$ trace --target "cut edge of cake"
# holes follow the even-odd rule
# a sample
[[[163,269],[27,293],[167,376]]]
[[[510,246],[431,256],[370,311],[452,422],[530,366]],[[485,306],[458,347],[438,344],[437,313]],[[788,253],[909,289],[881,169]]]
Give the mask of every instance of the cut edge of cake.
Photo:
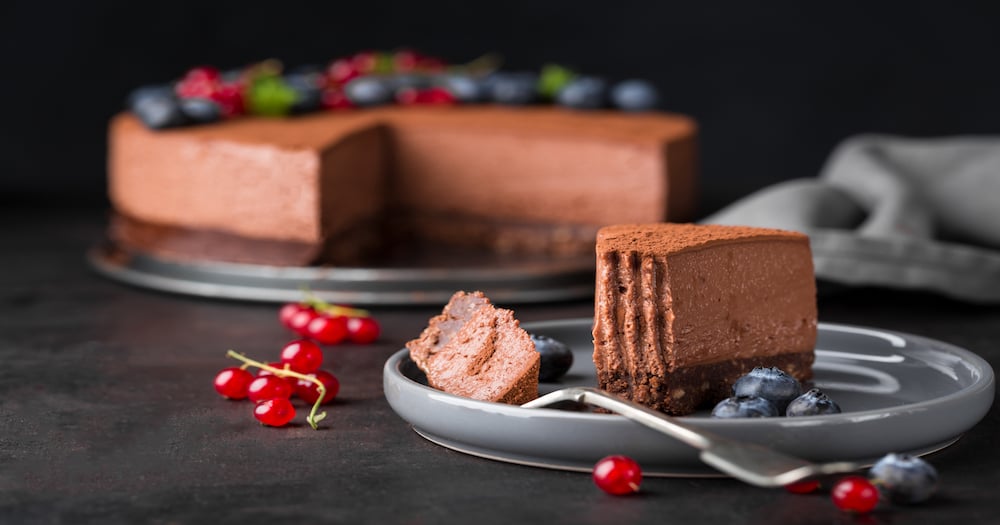
[[[429,386],[451,394],[478,400],[514,404],[523,404],[538,397],[538,378],[540,366],[540,357],[529,334],[523,329],[511,310],[495,307],[483,293],[459,291],[455,293],[439,315],[432,318],[419,337],[408,342],[406,346],[414,363],[425,373]]]

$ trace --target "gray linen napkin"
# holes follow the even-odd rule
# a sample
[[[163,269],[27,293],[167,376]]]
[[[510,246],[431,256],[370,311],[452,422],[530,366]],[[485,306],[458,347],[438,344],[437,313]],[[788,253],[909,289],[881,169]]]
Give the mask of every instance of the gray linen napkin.
[[[817,278],[837,284],[876,286],[927,290],[970,302],[1000,302],[1000,138],[962,137],[939,139],[911,139],[880,135],[862,135],[847,140],[838,146],[817,178],[791,180],[762,189],[701,220],[705,223],[736,224],[797,230],[810,236]]]

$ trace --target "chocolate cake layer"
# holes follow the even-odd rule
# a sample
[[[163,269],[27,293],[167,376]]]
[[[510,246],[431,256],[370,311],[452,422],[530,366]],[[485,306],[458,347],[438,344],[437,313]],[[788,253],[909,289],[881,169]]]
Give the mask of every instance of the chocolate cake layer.
[[[786,231],[724,226],[662,223],[658,224],[613,226],[599,230],[597,242],[597,276],[595,302],[594,359],[601,388],[673,414],[684,414],[724,390],[746,366],[783,366],[800,381],[810,377],[817,322],[815,283],[807,237]]]

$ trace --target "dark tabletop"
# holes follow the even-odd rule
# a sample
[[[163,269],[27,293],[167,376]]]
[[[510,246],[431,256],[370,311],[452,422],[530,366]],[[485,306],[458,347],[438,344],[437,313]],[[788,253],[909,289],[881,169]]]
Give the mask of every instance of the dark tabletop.
[[[272,361],[290,336],[277,322],[277,305],[201,299],[135,289],[97,276],[85,264],[84,253],[103,235],[104,210],[0,209],[0,523],[364,523],[767,523],[1000,523],[1000,450],[996,445],[1000,414],[995,405],[984,419],[953,446],[928,457],[942,475],[941,493],[924,505],[883,509],[861,518],[839,512],[825,494],[803,496],[753,487],[728,479],[647,479],[636,497],[616,498],[602,494],[585,474],[518,466],[464,455],[426,442],[390,409],[382,394],[381,372],[384,361],[419,331],[441,307],[374,308],[384,332],[376,345],[331,347],[326,354],[343,386],[319,432],[303,424],[281,429],[262,427],[252,418],[249,402],[223,401],[211,386],[216,371],[235,363],[223,356],[230,348]],[[929,295],[870,289],[825,294],[820,297],[820,321],[875,326],[939,339],[979,353],[996,369],[1000,363],[1000,307],[968,305]],[[592,316],[591,302],[511,306],[522,321]]]

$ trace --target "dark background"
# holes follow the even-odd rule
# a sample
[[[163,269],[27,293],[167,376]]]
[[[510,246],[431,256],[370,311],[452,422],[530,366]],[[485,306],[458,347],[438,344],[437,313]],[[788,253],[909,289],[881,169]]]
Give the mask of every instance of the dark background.
[[[815,175],[836,143],[855,133],[878,132],[922,136],[996,133],[1000,130],[999,3],[935,2],[744,2],[599,2],[555,0],[543,2],[197,2],[177,0],[150,5],[128,2],[6,2],[0,8],[3,79],[0,83],[0,205],[105,205],[104,184],[105,126],[131,87],[175,78],[190,66],[206,63],[228,69],[273,56],[289,64],[318,63],[363,49],[390,49],[406,45],[461,63],[488,51],[502,53],[509,69],[537,68],[547,62],[561,63],[612,79],[643,76],[658,84],[664,96],[663,109],[690,114],[700,122],[703,191],[700,212],[707,213],[755,189],[783,179]]]

